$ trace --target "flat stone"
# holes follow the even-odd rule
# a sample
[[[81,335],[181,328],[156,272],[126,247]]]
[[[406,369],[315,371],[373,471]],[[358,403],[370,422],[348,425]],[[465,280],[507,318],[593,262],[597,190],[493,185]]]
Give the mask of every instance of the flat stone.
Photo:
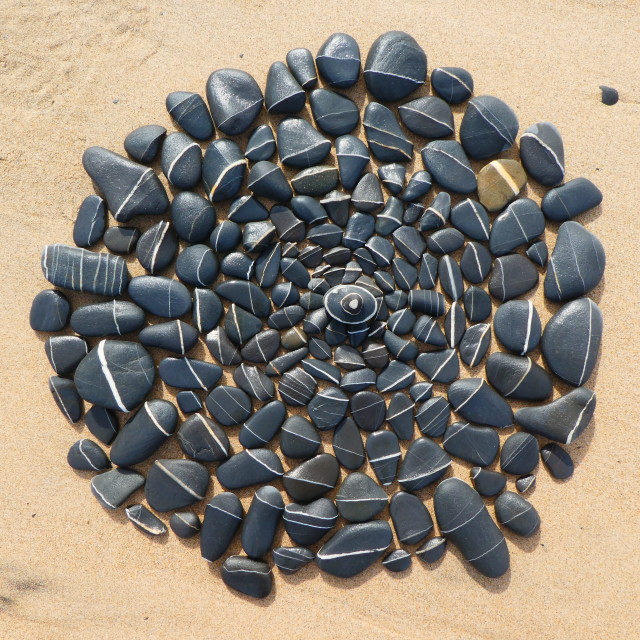
[[[80,335],[88,337],[95,337],[127,334],[138,330],[146,323],[146,317],[144,311],[134,303],[120,300],[113,300],[109,302],[89,304],[79,308],[72,313],[70,323],[73,330]]]
[[[517,535],[524,537],[530,537],[536,533],[540,526],[540,518],[537,512],[531,503],[517,493],[506,491],[496,499],[495,504],[496,518],[499,524],[505,526]]]
[[[451,255],[445,255],[439,260],[438,269],[438,274],[443,291],[448,295],[451,300],[455,302],[461,298],[463,293],[464,287],[461,270],[456,260]],[[430,238],[439,233],[437,230]]]
[[[484,242],[488,241],[490,236],[490,223],[488,214],[484,206],[475,200],[468,198],[455,205],[451,210],[451,223],[454,227],[473,240]]]
[[[488,318],[492,312],[492,304],[490,296],[482,289],[476,286],[469,286],[465,291],[463,295],[463,303],[467,319],[471,322],[481,322]]]
[[[116,468],[94,476],[91,480],[91,491],[101,505],[108,509],[116,509],[124,503],[131,495],[145,484],[145,478],[140,474],[130,469],[124,469]]]
[[[264,160],[269,160],[274,154],[276,150],[276,143],[272,128],[266,124],[262,124],[255,128],[250,135],[245,150],[245,157],[252,162],[256,162]]]
[[[136,247],[141,232],[136,227],[114,226],[107,229],[103,236],[103,241],[106,248],[113,253],[124,254],[130,254]]]
[[[291,72],[303,89],[308,90],[316,86],[318,80],[313,55],[307,48],[296,48],[288,52],[286,56],[286,62]]]
[[[222,492],[214,496],[206,506],[200,536],[200,549],[202,558],[213,563],[225,554],[231,542],[243,519],[243,509],[240,501],[235,494],[228,492]]]
[[[109,410],[96,405],[92,407],[85,415],[85,424],[90,432],[103,443],[109,445],[117,435],[118,429],[118,422],[114,414]]]
[[[237,555],[227,557],[222,566],[221,575],[223,582],[230,588],[251,597],[258,599],[266,598],[270,594],[273,584],[273,578],[271,568],[264,562]]]
[[[466,420],[473,423],[501,428],[513,425],[513,413],[509,404],[481,378],[466,378],[461,380],[457,380],[450,385],[447,391],[447,397],[454,411]]]
[[[312,167],[321,163],[327,155],[331,147],[331,142],[320,133],[308,122],[301,118],[287,118],[278,125],[277,132],[278,151],[281,162],[288,166],[302,168]]]
[[[428,382],[423,381],[414,384],[411,386],[409,392],[411,397],[414,402],[423,402],[430,399],[432,397],[433,389],[433,385]],[[386,418],[389,420],[389,417]]]
[[[341,377],[341,373],[338,367],[328,362],[314,359],[304,359],[301,363],[304,370],[319,381],[322,380],[339,384]]]
[[[242,360],[240,352],[237,346],[232,343],[223,327],[218,327],[209,332],[205,337],[205,343],[210,353],[221,365],[230,366],[239,364]]]
[[[222,137],[210,143],[205,152],[202,164],[202,180],[207,197],[213,202],[217,202],[235,197],[242,185],[246,171],[246,160],[239,146],[233,141]]]
[[[320,498],[310,503],[303,505],[292,503],[286,504],[283,518],[285,529],[293,541],[303,546],[308,546],[316,543],[329,531],[334,527],[338,517],[338,512],[332,500],[325,498]]]
[[[374,234],[375,226],[375,218],[367,213],[357,212],[350,216],[343,238],[343,245],[350,249],[355,249],[362,248],[370,237]],[[377,183],[377,178],[371,174],[365,174],[359,184],[369,182],[369,179],[365,176],[371,176],[373,181]],[[375,262],[367,249],[368,256],[372,264],[375,270]],[[366,202],[371,205],[371,201],[367,199]],[[382,200],[382,196],[380,191],[380,203]],[[367,189],[362,189],[368,191],[368,186]]]
[[[388,330],[398,335],[405,335],[411,332],[416,322],[416,316],[409,309],[403,308],[391,314],[388,321]]]
[[[524,252],[528,258],[540,267],[544,267],[547,263],[548,259],[548,248],[546,243],[542,240],[535,242]]]
[[[247,342],[240,352],[243,360],[256,363],[267,363],[273,358],[280,348],[280,336],[279,332],[273,329],[266,329],[257,334]]]
[[[179,391],[176,395],[176,399],[178,407],[184,414],[200,411],[203,407],[202,401],[198,395],[193,391]]]
[[[427,239],[427,248],[433,253],[443,255],[453,253],[462,247],[464,243],[464,235],[456,229],[448,226],[447,228],[439,229],[430,234]]]
[[[203,99],[199,94],[185,91],[178,91],[168,94],[165,103],[168,112],[175,122],[191,136],[199,140],[208,140],[213,136],[214,132],[213,122],[208,108]],[[125,149],[127,148],[125,139]]]
[[[579,177],[569,181],[561,186],[551,189],[543,196],[541,207],[546,218],[553,221],[562,222],[573,218],[598,205],[602,202],[602,193],[591,181],[583,177]]]
[[[161,157],[161,166],[164,174],[171,185],[180,189],[193,189],[200,180],[202,168],[202,152],[199,144],[187,135],[181,132],[175,132],[167,136],[163,143]]]
[[[198,413],[191,416],[180,425],[177,434],[178,441],[183,452],[192,459],[202,462],[218,462],[228,458],[231,450],[230,444],[227,436],[220,426],[212,420]]]
[[[280,459],[272,450],[261,448],[249,449],[233,455],[227,460],[218,466],[216,473],[217,478],[221,485],[227,489],[232,490],[240,489],[254,485],[268,483],[277,478],[281,477],[284,473]]]
[[[298,459],[307,459],[312,457],[317,453],[321,443],[320,437],[316,429],[309,420],[301,416],[294,415],[285,420],[280,432],[280,449],[283,454],[288,457]]]
[[[516,432],[508,437],[503,443],[500,455],[500,467],[503,472],[515,475],[525,475],[531,473],[537,465],[539,460],[539,456],[537,440],[533,435],[523,432]]]
[[[442,188],[458,193],[465,194],[471,193],[477,189],[477,179],[464,150],[460,143],[454,140],[436,140],[427,144],[421,151],[422,158],[425,168]]]
[[[130,505],[125,509],[125,513],[128,519],[139,529],[145,533],[152,536],[157,536],[166,534],[168,530],[165,524],[154,514],[142,504]]]
[[[544,289],[545,297],[557,302],[570,300],[586,294],[595,288],[600,282],[604,274],[606,261],[604,249],[599,239],[577,222],[567,221],[560,226],[555,246],[549,262],[544,282]]]
[[[67,461],[70,467],[77,470],[94,471],[99,471],[107,469],[111,467],[109,459],[100,446],[88,439],[81,439],[74,443],[70,448],[67,455]]]
[[[198,339],[198,332],[194,327],[180,320],[175,320],[168,322],[163,322],[153,325],[148,326],[141,330],[139,334],[140,341],[144,346],[160,348],[184,355],[194,347]]]
[[[360,472],[355,472],[347,475],[342,482],[335,499],[338,510],[341,516],[351,522],[365,522],[370,520],[385,508],[388,500],[386,492],[370,477]]]
[[[510,300],[524,294],[532,289],[537,285],[539,278],[538,271],[533,263],[523,255],[516,253],[496,258],[489,284],[489,293],[503,302]]]
[[[191,294],[183,284],[176,280],[162,276],[137,276],[130,281],[128,292],[133,301],[149,313],[165,318],[178,318],[191,310],[192,304]]]
[[[248,187],[255,195],[260,196],[280,202],[286,202],[292,197],[293,193],[291,188],[281,168],[277,165],[269,161],[259,161],[251,168],[248,178]]]
[[[176,274],[180,280],[186,284],[199,287],[207,287],[213,284],[218,275],[219,265],[218,260],[215,254],[208,246],[201,244],[194,244],[184,248],[179,254],[175,264]]]
[[[432,564],[435,563],[441,559],[446,549],[446,538],[437,536],[431,538],[421,545],[416,551],[416,555],[419,559],[428,564]]]
[[[268,325],[272,328],[282,330],[292,327],[300,322],[304,318],[305,314],[304,309],[299,305],[289,305],[291,306],[286,306],[270,315],[268,319]],[[292,346],[293,344],[290,339],[286,342]]]
[[[350,403],[350,408],[352,416],[360,428],[369,431],[376,431],[382,424],[385,418],[386,409],[384,400],[381,396],[374,392],[368,391],[361,391],[352,396]]]
[[[392,164],[381,165],[378,169],[378,176],[382,182],[383,186],[393,195],[397,195],[403,189],[406,175],[406,167],[399,163],[390,163]]]
[[[96,195],[90,195],[85,198],[80,206],[74,223],[73,232],[73,240],[75,245],[82,248],[87,248],[97,243],[102,237],[106,228],[106,205],[104,200],[100,197]]]
[[[615,88],[609,87],[605,85],[599,85],[601,92],[601,102],[608,106],[613,106],[618,102],[619,98],[619,92]]]
[[[245,252],[251,254],[260,254],[271,247],[276,238],[276,227],[269,221],[259,221],[255,222],[250,222],[246,223],[243,230],[242,247]]]
[[[355,127],[359,120],[359,110],[357,106],[350,98],[326,89],[315,89],[310,95],[310,105],[314,120],[317,126],[326,133],[333,136],[340,136],[350,133]]]
[[[442,448],[432,440],[424,436],[413,441],[407,450],[403,459],[398,476],[398,482],[405,489],[412,492],[417,491],[440,479],[451,465],[451,460]]]
[[[361,60],[359,46],[353,37],[344,33],[333,33],[321,46],[315,59],[317,68],[320,74],[330,86],[343,89],[353,86],[358,80],[360,73]]]
[[[316,563],[321,570],[341,578],[353,577],[366,569],[382,556],[392,542],[392,533],[389,524],[383,520],[376,520],[371,522],[352,524],[343,526],[336,534],[321,547],[316,556]]]
[[[487,323],[480,323],[471,326],[466,330],[460,342],[459,346],[460,356],[464,363],[470,367],[474,367],[478,366],[486,354],[491,342],[491,325]]]
[[[495,312],[493,325],[496,336],[502,345],[509,350],[520,355],[524,355],[530,352],[538,346],[541,335],[541,323],[538,313],[531,300],[513,300],[499,306]]]
[[[126,152],[135,160],[144,164],[152,162],[157,156],[166,133],[166,129],[158,125],[145,125],[137,128],[127,135],[124,141],[124,147]]]
[[[433,521],[431,516],[425,505],[416,495],[403,491],[399,491],[391,497],[389,509],[394,528],[399,542],[406,545],[412,545],[420,543],[433,529]]]
[[[308,503],[319,498],[336,486],[339,476],[340,469],[336,458],[329,454],[322,453],[302,463],[285,474],[283,478],[283,485],[288,495],[296,502]]]
[[[349,399],[341,389],[336,387],[328,387],[318,392],[311,400],[307,407],[308,414],[317,429],[323,431],[331,429],[335,427],[341,422],[345,415],[349,403]]]
[[[539,206],[532,200],[528,198],[520,198],[511,203],[494,221],[491,230],[489,248],[494,256],[500,256],[505,255],[522,245],[527,244],[540,236],[545,231],[545,218]]]
[[[364,112],[363,123],[366,139],[372,154],[379,160],[383,162],[405,162],[410,161],[413,155],[413,145],[404,133],[392,111],[385,106],[377,102],[369,102]]]
[[[342,227],[346,226],[349,216],[349,206],[351,198],[351,195],[338,190],[332,190],[320,200],[320,204],[324,207],[330,219],[336,224]]]
[[[425,290],[434,288],[437,282],[439,261],[436,257],[428,253],[423,253],[421,257],[419,257],[420,265],[418,277],[418,281],[421,289]]]
[[[168,209],[169,202],[165,189],[153,169],[140,165],[104,148],[95,146],[85,150],[82,159],[83,167],[94,182],[107,204],[109,210],[117,222],[126,222],[136,216],[145,215],[160,215]]]
[[[459,374],[459,361],[457,353],[455,349],[446,349],[442,351],[433,351],[421,353],[416,359],[416,367],[427,376],[432,383],[438,383],[449,384],[458,378]]]
[[[476,466],[472,468],[470,475],[475,489],[481,496],[491,497],[500,493],[506,487],[506,477],[502,474],[496,471],[490,470]]]
[[[241,238],[242,232],[238,224],[228,220],[223,220],[221,223],[215,226],[209,238],[209,243],[213,250],[219,253],[227,253],[237,246]]]
[[[451,104],[458,104],[470,98],[473,93],[474,85],[472,76],[467,70],[457,67],[440,67],[433,70],[430,77],[431,85],[434,91],[445,100]]]
[[[445,137],[451,135],[454,131],[453,113],[444,100],[434,96],[424,96],[399,106],[398,111],[403,124],[411,131],[420,136],[432,139]]]
[[[435,229],[439,229],[445,225],[449,219],[451,210],[451,198],[449,193],[442,191],[436,195],[430,205],[425,208],[419,220],[419,225],[420,231],[425,232],[431,231]],[[408,224],[408,221],[404,221]]]
[[[562,138],[557,128],[551,122],[539,122],[526,129],[520,139],[520,156],[527,173],[537,181],[546,186],[554,186],[562,182],[565,174],[564,159],[564,148]]]
[[[344,135],[337,138],[335,144],[340,180],[345,189],[351,190],[354,188],[362,174],[364,167],[370,162],[370,154],[367,146],[357,137],[350,135]]]
[[[551,377],[544,369],[527,357],[498,352],[490,355],[486,364],[486,374],[488,382],[504,397],[518,400],[539,401],[546,399],[551,395],[553,389]]]
[[[221,385],[213,389],[206,399],[205,403],[207,408],[213,417],[221,424],[225,426],[231,426],[242,423],[248,418],[252,411],[252,403],[250,398],[242,389],[225,385]]]
[[[552,476],[557,479],[566,479],[572,476],[574,469],[574,464],[569,454],[557,444],[551,443],[543,447],[540,451],[541,458]]]
[[[431,188],[432,184],[431,176],[428,171],[419,170],[412,174],[407,185],[403,191],[399,194],[399,198],[404,202],[414,202],[419,200],[425,196]]]
[[[308,285],[310,280],[308,271],[301,262],[295,259],[287,258],[282,258],[280,265],[282,274],[286,279],[290,281],[299,288],[306,288]]]
[[[288,371],[282,375],[278,386],[278,390],[283,401],[290,406],[304,406],[308,404],[313,396],[317,385],[313,377],[298,367],[292,371]]]
[[[401,390],[410,386],[415,381],[415,371],[413,367],[397,360],[392,360],[380,373],[375,380],[376,387],[380,393],[384,393]]]
[[[467,561],[477,570],[485,576],[495,578],[504,574],[509,568],[509,552],[503,535],[491,518],[479,494],[470,486],[458,478],[448,478],[439,484],[434,494],[434,506],[436,517],[441,533],[458,547]]]
[[[384,203],[384,199],[379,179],[374,174],[369,172],[364,174],[359,180],[352,193],[351,202],[357,211],[371,213],[375,212],[382,207]],[[350,238],[353,233],[352,229],[348,223],[345,239]],[[356,248],[358,247],[348,243],[349,248]],[[365,240],[368,238],[357,238],[360,240]]]
[[[470,282],[476,284],[481,284],[486,279],[490,272],[493,265],[492,257],[486,246],[477,242],[467,242],[460,261],[460,269],[463,276]]]
[[[395,479],[399,462],[401,457],[401,453],[397,436],[393,431],[381,430],[369,434],[366,443],[366,451],[369,462],[380,484],[384,486],[390,485]]]
[[[484,166],[478,174],[477,183],[478,197],[483,206],[490,212],[499,211],[512,201],[517,198],[526,183],[527,177],[523,167],[515,160],[502,158],[493,161]]]
[[[272,546],[278,524],[284,511],[284,502],[279,491],[274,486],[264,486],[257,489],[253,497],[242,526],[241,540],[243,549],[249,557],[258,559],[266,555]]]
[[[306,95],[304,90],[297,81],[288,68],[283,62],[277,61],[270,66],[267,76],[265,92],[265,107],[270,114],[291,114],[299,112],[305,106],[306,100]]]
[[[486,466],[491,464],[495,458],[500,447],[500,440],[495,430],[487,427],[481,427],[463,422],[455,422],[448,427],[444,435],[443,446],[448,453],[475,465]]]
[[[173,261],[178,248],[178,240],[177,235],[170,222],[162,221],[154,225],[142,234],[136,246],[136,256],[141,265],[151,274],[156,274],[170,265]]]
[[[387,554],[382,560],[382,565],[387,569],[395,573],[405,571],[409,569],[411,565],[411,554],[407,551],[403,549],[396,549]]]
[[[285,306],[294,305],[298,303],[300,299],[300,293],[293,283],[289,282],[282,283],[277,283],[271,290],[271,298],[272,302],[276,307],[281,308]]]
[[[67,375],[72,373],[80,362],[87,354],[89,349],[86,341],[76,336],[53,336],[48,338],[45,343],[45,352],[52,367],[56,374],[61,375]]]
[[[332,442],[333,452],[339,463],[348,469],[353,470],[360,468],[364,462],[365,456],[364,446],[359,431],[355,422],[352,418],[346,417],[334,430]]]
[[[441,437],[444,433],[450,417],[451,406],[443,396],[433,397],[427,400],[420,406],[416,412],[415,418],[420,431],[425,435],[432,437]]]
[[[315,556],[314,552],[304,547],[278,547],[273,549],[272,556],[274,563],[285,575],[289,575],[295,573],[307,564],[314,560]]]
[[[192,511],[181,511],[171,515],[169,523],[171,529],[179,538],[188,539],[198,535],[201,529],[201,522],[199,516]]]
[[[447,340],[442,330],[433,316],[424,315],[419,317],[413,329],[413,337],[423,343],[438,347],[445,347],[447,344]]]
[[[516,486],[517,490],[521,493],[525,493],[531,490],[535,487],[536,481],[536,476],[532,474],[516,479]]]
[[[279,375],[283,374],[293,367],[306,357],[309,351],[307,347],[303,347],[296,350],[282,355],[270,361],[270,362],[265,369],[265,373],[270,376]]]
[[[528,407],[520,409],[516,412],[516,422],[528,432],[539,435],[563,444],[569,444],[578,438],[587,427],[593,415],[596,405],[596,396],[594,392],[584,387],[579,387],[550,403],[539,407]]]
[[[269,299],[263,291],[253,283],[239,280],[229,280],[219,283],[216,287],[216,293],[220,296],[241,307],[256,316],[261,317],[267,317],[271,310]]]

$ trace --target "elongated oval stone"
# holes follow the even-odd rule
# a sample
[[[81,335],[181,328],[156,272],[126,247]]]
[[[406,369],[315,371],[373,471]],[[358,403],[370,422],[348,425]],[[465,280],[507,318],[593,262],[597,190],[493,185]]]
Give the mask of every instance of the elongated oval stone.
[[[500,447],[499,437],[495,430],[487,427],[482,427],[462,422],[456,422],[448,427],[444,435],[443,446],[448,453],[475,465],[486,466],[492,463],[496,456]]]
[[[364,446],[359,431],[355,422],[351,417],[346,417],[336,428],[333,434],[332,445],[334,454],[340,464],[348,469],[353,470],[360,468],[364,462],[365,456]]]
[[[454,411],[467,420],[476,424],[492,426],[499,428],[507,427],[513,425],[513,413],[509,404],[489,386],[483,379],[475,378],[467,378],[461,380],[457,380],[450,385],[447,391],[448,400]]]
[[[431,439],[422,437],[413,441],[406,452],[398,474],[398,482],[403,488],[409,491],[417,491],[440,479],[451,465],[451,460],[445,451]]]
[[[370,162],[370,154],[368,148],[363,141],[356,137],[351,135],[344,135],[337,138],[335,143],[340,179],[341,182],[345,189],[351,190],[354,188],[362,174],[364,167]]]
[[[480,323],[471,326],[466,330],[459,344],[460,358],[470,367],[475,367],[482,361],[490,345],[491,337],[491,325],[487,323]]]
[[[540,122],[526,129],[520,139],[520,155],[524,166],[528,174],[545,186],[553,186],[562,182],[565,173],[564,162],[564,147],[560,132],[551,122]]]
[[[460,269],[463,276],[470,282],[476,284],[482,283],[490,273],[493,262],[489,250],[483,245],[478,242],[467,242],[460,261]]]
[[[561,222],[571,219],[598,205],[602,202],[602,192],[587,178],[580,177],[569,181],[561,186],[549,190],[542,199],[542,210],[547,219],[554,221]]]
[[[312,88],[316,85],[318,80],[313,56],[311,52],[305,48],[296,48],[288,52],[286,56],[286,62],[291,72],[303,89],[308,90]]]
[[[490,497],[498,494],[506,487],[506,477],[502,474],[496,471],[485,469],[477,466],[472,468],[471,473],[471,479],[476,490],[480,495]]]
[[[70,448],[67,455],[67,463],[74,469],[79,470],[98,471],[107,469],[111,467],[111,463],[106,455],[99,445],[88,439],[81,439],[74,443]]]
[[[149,505],[157,511],[164,512],[185,507],[204,499],[205,494],[210,480],[209,473],[205,467],[199,463],[191,460],[169,459],[161,459],[155,461],[148,473],[145,488],[145,497]]]
[[[432,89],[445,100],[451,104],[458,104],[470,98],[473,93],[474,85],[472,76],[467,70],[457,67],[440,67],[433,70],[430,77]]]
[[[73,228],[73,239],[76,246],[83,248],[87,248],[94,245],[104,234],[106,227],[106,206],[104,200],[100,197],[96,195],[90,195],[85,198],[79,208]]]
[[[142,504],[137,504],[126,508],[125,513],[127,517],[135,527],[147,534],[153,536],[163,535],[167,533],[166,525],[154,514]]]
[[[139,330],[144,325],[146,318],[143,310],[132,302],[114,300],[109,302],[86,305],[77,309],[72,313],[70,322],[73,330],[80,335],[90,337],[117,335],[121,335]]]
[[[422,159],[426,170],[430,172],[434,180],[445,189],[458,193],[467,194],[476,190],[477,184],[476,176],[462,146],[455,140],[436,140],[427,144],[421,151]]]
[[[448,478],[439,484],[434,495],[434,506],[436,517],[441,533],[458,547],[467,561],[485,576],[495,578],[504,574],[509,568],[509,552],[503,535],[491,518],[479,494],[470,486],[458,478]]]
[[[280,114],[287,114],[296,113],[304,107],[306,100],[306,95],[303,88],[299,84],[288,68],[283,62],[277,61],[272,64],[268,71],[265,92],[265,107],[269,113]]]
[[[353,37],[344,33],[334,33],[321,45],[315,60],[318,71],[330,86],[343,89],[351,87],[357,82],[360,72],[361,60],[359,46]]]
[[[236,142],[225,138],[212,141],[206,149],[202,164],[202,180],[207,197],[213,202],[217,202],[235,197],[242,185],[246,171],[246,160]]]
[[[399,542],[408,545],[419,544],[433,529],[433,521],[429,512],[423,502],[416,495],[403,491],[399,491],[391,497],[389,509],[394,528]]]
[[[217,326],[223,311],[222,304],[217,294],[209,289],[195,288],[193,292],[193,311],[192,316],[195,327],[200,334],[207,334]]]
[[[246,448],[256,448],[264,446],[271,441],[280,428],[286,416],[286,407],[279,401],[272,401],[262,407],[246,420],[242,427],[239,434],[239,441]]]
[[[367,457],[372,468],[380,484],[384,486],[390,485],[395,479],[401,455],[398,438],[394,432],[385,430],[381,430],[374,433],[370,433],[367,439],[366,446]]]
[[[536,533],[540,526],[540,517],[532,504],[520,495],[513,492],[507,491],[498,496],[495,502],[496,519],[501,525],[505,526],[518,535],[524,537],[530,537]]]
[[[72,373],[80,362],[88,354],[88,346],[85,340],[76,336],[50,336],[45,343],[45,352],[50,363],[55,372],[59,375],[66,375]]]
[[[520,355],[525,355],[537,347],[541,336],[541,323],[538,313],[531,300],[513,300],[499,306],[494,317],[494,331],[499,341],[509,350]]]
[[[286,533],[298,544],[308,546],[316,543],[329,531],[334,527],[338,517],[338,512],[332,500],[325,498],[321,498],[305,505],[290,503],[286,505],[283,517]]]
[[[235,494],[228,492],[223,492],[214,496],[206,506],[200,536],[200,549],[202,558],[209,562],[213,562],[222,557],[228,548],[243,519],[243,509],[240,501]]]
[[[412,132],[426,138],[439,138],[451,135],[454,131],[453,115],[450,107],[440,98],[433,96],[423,96],[399,106],[398,111],[403,124]]]
[[[389,524],[381,519],[370,522],[346,525],[341,529],[321,547],[316,556],[316,563],[321,570],[341,578],[346,578],[354,576],[365,570],[381,557],[392,542],[392,533]]]
[[[577,222],[567,221],[560,226],[555,246],[549,262],[544,282],[544,292],[546,297],[556,302],[570,300],[586,294],[595,288],[600,282],[603,277],[606,261],[604,249],[599,239]]]
[[[494,262],[494,268],[489,283],[489,292],[495,297],[504,302],[522,295],[535,287],[539,279],[538,271],[533,263],[523,255],[515,253],[497,258]]]
[[[116,468],[94,476],[91,481],[91,491],[101,505],[108,509],[116,509],[124,503],[131,495],[145,484],[145,480],[144,476],[130,469],[124,468]]]
[[[236,555],[227,558],[222,565],[221,574],[222,580],[228,587],[253,598],[260,599],[266,598],[271,593],[273,582],[273,578],[271,569],[267,563],[242,556]]]
[[[357,106],[350,98],[326,89],[315,89],[310,95],[310,104],[315,123],[322,130],[332,136],[340,136],[350,133],[358,123],[359,117],[359,110]]]
[[[177,437],[182,451],[192,459],[202,462],[217,462],[228,458],[230,451],[230,444],[227,436],[220,426],[205,416],[196,413],[183,422],[177,432]]]
[[[107,203],[108,208],[116,221],[125,223],[135,216],[146,215],[160,215],[168,209],[169,202],[165,189],[153,169],[138,164],[102,147],[93,146],[85,150],[82,160],[83,166],[102,194]]]
[[[78,422],[82,415],[83,411],[83,406],[82,399],[73,381],[59,376],[50,376],[48,386],[53,398],[61,412],[72,424]]]
[[[207,140],[213,136],[214,130],[213,124],[209,110],[202,97],[198,94],[185,91],[177,91],[168,94],[165,103],[168,112],[178,125],[183,129],[191,136],[199,140]]]
[[[352,522],[364,522],[370,520],[385,508],[388,500],[386,492],[370,477],[360,472],[355,472],[345,476],[336,496],[336,505],[341,516]]]
[[[234,490],[258,484],[266,483],[283,475],[282,464],[279,457],[270,449],[257,448],[243,451],[232,456],[218,467],[216,473],[219,482],[227,489]]]
[[[284,574],[289,575],[296,572],[315,558],[315,553],[304,547],[278,547],[273,549],[272,556],[274,563]]]
[[[218,295],[234,303],[258,317],[265,317],[269,315],[271,309],[269,300],[263,291],[253,283],[239,280],[228,280],[217,285],[215,290]]]
[[[166,318],[176,318],[185,314],[191,309],[192,301],[189,290],[179,281],[163,276],[136,276],[129,285],[128,293],[135,302],[146,311],[155,315]]]
[[[175,132],[166,137],[162,146],[161,163],[162,171],[171,185],[181,189],[193,189],[201,179],[202,155],[200,145],[187,135],[180,132]]]
[[[166,132],[164,127],[157,125],[145,125],[137,128],[127,135],[123,144],[126,152],[137,161],[146,164],[150,163],[157,155],[159,151]]]
[[[363,119],[363,124],[368,144],[374,156],[383,162],[405,162],[411,160],[413,153],[413,145],[404,133],[392,111],[381,103],[371,102],[366,107]]]
[[[284,488],[292,499],[297,502],[307,503],[317,499],[336,486],[339,476],[340,469],[336,458],[329,454],[322,453],[309,460],[302,463],[284,475],[283,480]]]
[[[523,244],[529,243],[543,233],[545,228],[545,218],[539,206],[532,200],[528,198],[521,198],[511,203],[506,210],[495,219],[492,226],[489,244],[490,249],[494,256],[505,255]]]
[[[505,353],[491,353],[487,361],[485,370],[488,382],[504,397],[519,400],[540,401],[549,397],[553,390],[551,378],[545,370],[529,358]]]
[[[495,212],[500,210],[516,198],[526,183],[526,174],[520,163],[513,159],[500,158],[491,162],[483,167],[478,174],[477,183],[478,197],[483,206],[490,212]]]
[[[162,348],[179,354],[184,355],[194,347],[198,339],[198,333],[196,329],[190,325],[180,320],[168,321],[149,326],[140,331],[139,336],[140,342],[146,346]]]
[[[241,538],[244,551],[249,557],[258,559],[264,556],[271,549],[279,521],[284,511],[284,502],[279,491],[274,486],[265,486],[257,489],[253,497],[251,504],[243,522]]]

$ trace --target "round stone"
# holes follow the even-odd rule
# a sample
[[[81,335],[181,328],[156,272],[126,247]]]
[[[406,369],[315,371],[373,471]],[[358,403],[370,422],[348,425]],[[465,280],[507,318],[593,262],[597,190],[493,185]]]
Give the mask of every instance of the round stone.
[[[328,314],[333,318],[346,324],[357,324],[369,321],[374,317],[377,311],[377,303],[373,294],[366,289],[357,285],[343,285],[341,284],[331,288],[324,296],[324,306]]]

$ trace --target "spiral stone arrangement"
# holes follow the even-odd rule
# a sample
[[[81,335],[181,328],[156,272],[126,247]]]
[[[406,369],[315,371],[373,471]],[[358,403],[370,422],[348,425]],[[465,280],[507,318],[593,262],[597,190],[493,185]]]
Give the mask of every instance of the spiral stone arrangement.
[[[42,271],[52,286],[35,297],[29,317],[33,330],[52,333],[44,347],[55,374],[48,381],[54,400],[71,424],[83,420],[90,435],[69,448],[68,464],[93,473],[91,490],[103,508],[124,510],[133,524],[151,536],[171,531],[183,538],[200,535],[201,556],[212,563],[224,557],[238,531],[244,555],[227,556],[220,571],[228,587],[262,598],[272,591],[271,561],[287,574],[314,560],[321,570],[346,579],[379,560],[389,571],[406,571],[414,554],[426,563],[438,561],[451,541],[478,572],[496,578],[509,570],[509,552],[501,526],[520,536],[533,536],[541,521],[533,505],[521,495],[531,490],[540,456],[554,478],[569,478],[574,464],[562,445],[575,441],[589,424],[597,401],[586,385],[596,363],[602,334],[602,313],[588,295],[604,276],[605,256],[601,242],[574,218],[601,202],[601,192],[585,177],[565,181],[564,150],[560,132],[549,122],[534,123],[520,135],[517,114],[499,98],[475,94],[471,73],[455,66],[427,70],[427,55],[410,35],[392,30],[375,40],[363,66],[357,41],[342,32],[330,36],[315,55],[297,48],[270,67],[264,92],[246,71],[215,70],[206,83],[206,98],[183,90],[169,94],[165,105],[180,131],[147,124],[131,132],[124,141],[126,156],[97,146],[84,151],[83,165],[98,191],[82,201],[73,230],[74,247],[53,243],[42,250]],[[544,328],[529,295],[543,277],[544,297],[558,308]],[[470,483],[450,475],[452,457],[470,464]],[[522,193],[528,179],[548,189],[540,204]],[[352,98],[362,75],[368,94],[363,114]],[[235,492],[248,487],[256,489],[246,514]],[[73,310],[64,289],[90,294]],[[294,546],[273,547],[281,523]],[[433,507],[439,536],[422,490],[434,486]],[[557,235],[550,258],[544,236],[548,224]],[[158,376],[177,401],[158,399]],[[167,457],[168,440],[178,441],[181,457]],[[203,340],[211,358],[194,357]],[[133,494],[144,487],[144,503],[133,503]],[[565,393],[551,402],[558,381]],[[308,102],[313,122],[300,115]],[[516,491],[506,491],[507,478],[514,479]],[[499,349],[490,353],[493,329]],[[493,504],[498,526],[484,504]],[[463,114],[457,132],[453,114]]]

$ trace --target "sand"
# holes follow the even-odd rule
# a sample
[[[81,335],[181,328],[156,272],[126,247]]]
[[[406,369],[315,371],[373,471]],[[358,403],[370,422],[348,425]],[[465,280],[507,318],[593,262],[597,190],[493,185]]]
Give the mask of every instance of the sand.
[[[236,638],[532,638],[630,638],[637,635],[638,569],[639,366],[638,311],[637,225],[640,94],[637,59],[638,7],[634,1],[547,2],[543,1],[438,2],[248,2],[16,2],[0,0],[0,74],[0,239],[2,366],[0,370],[0,635],[4,638],[164,638],[177,636]],[[152,542],[134,529],[121,512],[106,513],[90,494],[87,475],[69,470],[64,459],[69,446],[85,432],[64,422],[45,387],[50,370],[43,351],[43,338],[30,331],[27,318],[32,297],[47,285],[40,272],[39,253],[44,243],[70,242],[75,211],[92,187],[79,162],[84,148],[95,143],[121,152],[122,140],[133,127],[152,122],[171,126],[163,105],[167,92],[180,89],[202,92],[209,72],[227,66],[246,69],[263,84],[269,64],[297,45],[315,50],[333,30],[352,33],[365,53],[376,35],[390,28],[409,30],[428,52],[429,66],[458,65],[473,71],[477,94],[494,93],[515,107],[523,127],[545,118],[554,121],[564,135],[568,179],[583,175],[595,181],[606,195],[602,206],[582,220],[604,241],[608,257],[606,281],[594,294],[604,313],[605,333],[599,365],[590,383],[599,395],[597,413],[586,433],[569,449],[577,465],[569,482],[554,482],[543,468],[532,500],[544,520],[540,534],[526,542],[508,535],[513,567],[505,577],[490,582],[468,568],[453,550],[433,570],[415,561],[409,575],[394,576],[377,566],[354,580],[340,581],[310,568],[290,578],[277,573],[273,595],[260,603],[232,594],[218,579],[219,563],[209,567],[199,556],[196,542],[170,538]],[[619,88],[621,102],[612,108],[599,103],[599,83]],[[468,474],[468,466],[456,465],[456,474]],[[545,321],[552,310],[539,303]],[[432,510],[431,492],[421,493]]]

